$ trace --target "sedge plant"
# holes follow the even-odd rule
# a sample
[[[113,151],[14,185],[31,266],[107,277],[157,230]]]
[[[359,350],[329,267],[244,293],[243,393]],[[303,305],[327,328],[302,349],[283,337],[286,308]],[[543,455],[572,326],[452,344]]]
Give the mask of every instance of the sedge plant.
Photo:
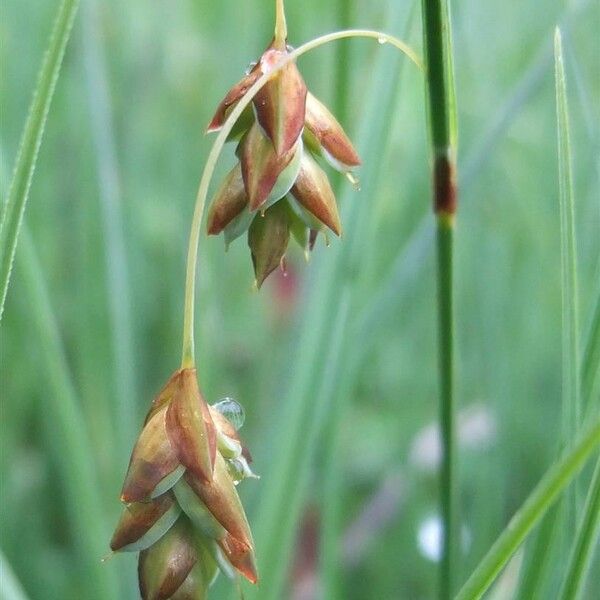
[[[226,142],[236,143],[238,161],[216,192],[206,218],[209,235],[223,233],[227,244],[246,233],[257,287],[277,268],[285,269],[285,253],[292,238],[309,254],[320,235],[339,234],[343,227],[325,165],[344,172],[352,184],[361,158],[330,109],[308,92],[295,61],[305,53],[339,39],[364,37],[398,48],[425,72],[430,131],[432,196],[436,222],[440,421],[442,452],[439,488],[443,530],[439,580],[439,598],[452,598],[461,569],[458,540],[458,510],[455,439],[454,234],[457,203],[456,126],[451,29],[448,3],[444,0],[422,0],[424,62],[403,42],[383,32],[355,29],[326,34],[294,49],[289,46],[283,0],[275,1],[275,35],[259,61],[225,97],[208,128],[218,132],[202,175],[191,225],[185,284],[181,365],[155,397],[133,451],[121,495],[124,510],[111,542],[112,551],[139,551],[139,585],[143,599],[205,597],[219,570],[231,578],[243,577],[262,586],[248,595],[270,599],[280,598],[286,566],[261,565],[261,555],[274,556],[281,551],[280,538],[289,544],[289,528],[266,533],[265,520],[283,515],[285,496],[271,495],[259,520],[256,544],[235,486],[244,479],[253,477],[250,454],[238,431],[245,415],[241,406],[228,398],[209,406],[201,393],[196,368],[194,312],[200,241],[211,178]],[[593,420],[561,455],[461,590],[457,598],[480,598],[519,546],[600,444],[600,424]],[[64,1],[27,124],[0,230],[2,303],[8,287],[13,255],[49,106],[77,3]],[[598,468],[587,496],[562,595],[567,599],[580,591],[598,521]],[[344,289],[332,331],[337,342],[349,316],[349,296]],[[576,320],[566,329],[573,359],[568,373],[577,379],[581,366],[576,354]],[[345,349],[338,342],[324,354],[327,363],[338,364]],[[319,390],[319,400],[332,395],[332,377]],[[278,463],[286,477],[296,477],[296,472],[285,473],[289,454]],[[88,497],[94,483],[83,477]],[[571,382],[575,397],[579,398],[578,381]],[[579,421],[579,399],[572,405]],[[68,443],[85,445],[85,440],[74,438]],[[285,487],[290,478],[272,485]],[[82,469],[81,460],[72,469]]]
[[[205,594],[219,570],[231,577],[241,574],[253,584],[258,581],[253,538],[235,487],[242,479],[254,476],[248,464],[250,455],[237,434],[236,416],[242,409],[230,400],[208,407],[198,387],[195,363],[194,338],[195,285],[200,234],[210,181],[220,152],[227,140],[240,141],[236,152],[241,161],[229,172],[213,200],[207,224],[209,234],[224,233],[227,245],[247,231],[257,288],[279,265],[283,266],[290,235],[308,252],[313,248],[318,234],[326,227],[336,234],[341,233],[335,198],[326,175],[316,161],[319,156],[346,174],[352,183],[356,182],[351,170],[361,161],[339,123],[322,103],[308,93],[294,60],[308,51],[335,40],[350,37],[369,37],[396,46],[420,66],[415,53],[401,41],[380,31],[348,30],[323,36],[292,50],[287,44],[287,27],[282,0],[277,1],[274,39],[254,67],[228,93],[218,107],[207,131],[219,131],[202,175],[192,221],[186,273],[182,358],[181,365],[154,400],[133,451],[120,498],[126,505],[110,545],[113,551],[140,551],[138,573],[142,598],[186,598],[194,593]]]

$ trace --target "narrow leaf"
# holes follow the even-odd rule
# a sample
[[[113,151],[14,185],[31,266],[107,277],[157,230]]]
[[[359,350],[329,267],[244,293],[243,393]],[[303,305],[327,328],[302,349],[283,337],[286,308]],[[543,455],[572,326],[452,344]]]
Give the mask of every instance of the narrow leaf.
[[[589,325],[581,366],[582,399],[585,409],[592,404],[592,399],[600,396],[600,285],[598,285],[596,291],[595,300]]]
[[[0,226],[0,320],[2,316],[7,292],[19,233],[48,113],[79,2],[78,0],[63,0],[58,11],[54,27],[44,58],[22,136],[14,170]]]
[[[582,436],[560,460],[551,467],[515,515],[457,595],[455,600],[473,600],[481,598],[493,582],[496,577],[522,543],[564,490],[571,483],[590,456],[600,444],[600,420],[596,420],[586,433]]]
[[[557,29],[555,35],[555,61],[558,155],[560,219],[561,227],[562,327],[563,417],[565,442],[573,438],[576,433],[581,417],[581,410],[579,376],[579,353],[578,292],[574,199],[571,160],[570,132],[565,75],[560,31]]]
[[[28,600],[28,597],[12,569],[5,555],[0,550],[0,579],[2,596],[3,600]]]
[[[567,570],[566,576],[560,596],[561,600],[575,600],[582,597],[587,574],[600,533],[600,457],[596,464],[585,505],[583,518],[580,523]]]

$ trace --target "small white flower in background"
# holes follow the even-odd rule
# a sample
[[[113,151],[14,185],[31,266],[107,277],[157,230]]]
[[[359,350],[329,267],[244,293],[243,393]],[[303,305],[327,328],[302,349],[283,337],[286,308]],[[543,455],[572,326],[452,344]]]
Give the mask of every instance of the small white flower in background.
[[[475,404],[459,412],[458,419],[458,444],[461,449],[476,449],[480,450],[489,447],[495,441],[497,433],[497,422],[495,417],[488,407],[482,404]],[[415,467],[424,471],[433,471],[438,468],[441,460],[441,450],[439,428],[438,424],[432,423],[422,429],[415,437],[411,445],[410,456],[410,463]]]
[[[431,515],[424,519],[418,528],[417,537],[417,543],[419,550],[424,557],[433,562],[439,562],[441,555],[443,528],[441,520],[438,515]],[[470,546],[472,538],[470,530],[464,525],[461,530],[461,536],[463,551],[466,551]]]
[[[442,525],[439,516],[430,516],[422,522],[418,530],[417,539],[419,550],[424,557],[434,562],[439,562],[441,555],[441,549]]]

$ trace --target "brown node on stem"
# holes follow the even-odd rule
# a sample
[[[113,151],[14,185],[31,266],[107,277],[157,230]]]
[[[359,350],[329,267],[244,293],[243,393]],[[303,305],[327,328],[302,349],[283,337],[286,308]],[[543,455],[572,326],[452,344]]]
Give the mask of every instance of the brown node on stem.
[[[455,215],[457,208],[457,194],[456,171],[454,162],[447,154],[443,154],[436,157],[435,161],[433,177],[434,195],[434,209],[437,214]]]

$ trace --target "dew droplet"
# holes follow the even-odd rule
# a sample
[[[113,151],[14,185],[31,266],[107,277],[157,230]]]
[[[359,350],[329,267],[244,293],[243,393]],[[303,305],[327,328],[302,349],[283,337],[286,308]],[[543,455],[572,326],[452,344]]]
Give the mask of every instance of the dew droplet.
[[[378,43],[382,45],[386,43],[387,43],[387,38],[383,36],[379,36],[377,39]]]
[[[345,174],[347,178],[352,185],[354,190],[356,191],[360,191],[361,190],[360,181],[354,174],[350,172],[346,172]]]
[[[233,426],[237,430],[243,426],[245,419],[245,412],[242,406],[236,401],[229,397],[225,397],[215,404],[211,406],[227,419]]]

